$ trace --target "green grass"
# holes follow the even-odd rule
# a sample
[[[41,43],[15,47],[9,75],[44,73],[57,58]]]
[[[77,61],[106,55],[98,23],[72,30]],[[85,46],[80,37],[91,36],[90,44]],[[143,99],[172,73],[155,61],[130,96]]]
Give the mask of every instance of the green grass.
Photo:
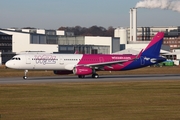
[[[119,120],[180,120],[180,81],[176,80],[167,80],[165,81],[161,80],[157,81],[153,80],[153,81],[120,82],[84,83],[58,83],[24,84],[19,85],[15,84],[5,85],[0,85],[0,120],[47,120],[51,119],[56,120],[58,119],[63,120]],[[126,71],[112,72],[111,74],[176,74],[180,74],[180,69],[177,65],[177,67],[164,67],[160,68],[148,67],[134,70]],[[2,80],[4,76],[5,77],[22,77],[24,74],[23,70],[18,70],[6,69],[3,65],[0,68],[0,76]],[[51,71],[29,71],[28,76],[55,76]],[[110,74],[109,72],[97,72],[100,74]]]
[[[65,120],[130,120],[180,120],[180,81],[167,80],[165,81],[153,81],[131,82],[125,82],[85,83],[69,83],[35,84],[13,85],[0,85],[0,112],[1,116],[0,120],[41,120],[51,120],[49,119],[58,120],[56,119]]]

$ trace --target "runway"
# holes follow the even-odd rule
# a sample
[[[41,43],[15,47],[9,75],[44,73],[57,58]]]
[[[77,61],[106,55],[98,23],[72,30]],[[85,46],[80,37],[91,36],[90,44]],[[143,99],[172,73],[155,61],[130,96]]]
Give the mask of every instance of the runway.
[[[24,79],[20,77],[6,78],[0,78],[0,84],[23,84],[40,83],[61,83],[82,82],[112,82],[129,81],[142,81],[165,80],[180,80],[180,75],[178,74],[148,74],[146,75],[102,75],[98,78],[97,79],[93,78],[90,77],[92,76],[87,76],[84,78],[79,78],[76,76],[61,76],[41,77],[33,77],[29,76],[28,79],[24,80]]]

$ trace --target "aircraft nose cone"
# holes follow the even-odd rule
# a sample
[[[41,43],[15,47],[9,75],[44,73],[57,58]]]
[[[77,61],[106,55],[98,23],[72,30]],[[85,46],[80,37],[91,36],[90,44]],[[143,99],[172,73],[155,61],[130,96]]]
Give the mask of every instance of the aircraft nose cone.
[[[5,64],[5,66],[9,68],[10,66],[10,62],[8,60]]]
[[[13,68],[15,64],[14,65],[11,61],[7,61],[5,64],[5,66],[9,68]]]

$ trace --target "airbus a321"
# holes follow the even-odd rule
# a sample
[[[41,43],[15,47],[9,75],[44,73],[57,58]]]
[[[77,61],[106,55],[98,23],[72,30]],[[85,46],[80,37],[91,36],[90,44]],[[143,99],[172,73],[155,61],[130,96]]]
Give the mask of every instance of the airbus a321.
[[[53,70],[55,74],[61,75],[62,74],[70,74],[74,73],[76,75],[80,78],[84,78],[87,75],[92,75],[92,78],[97,78],[100,76],[95,72],[98,71],[113,71],[130,70],[144,67],[148,66],[162,62],[166,60],[165,58],[160,56],[160,51],[163,40],[164,34],[163,32],[158,32],[153,38],[145,49],[141,51],[138,55],[113,54],[61,54],[39,53],[32,53],[15,55],[13,58],[6,62],[6,67],[14,69],[21,69],[25,70],[23,78],[27,80],[27,74],[28,70]]]

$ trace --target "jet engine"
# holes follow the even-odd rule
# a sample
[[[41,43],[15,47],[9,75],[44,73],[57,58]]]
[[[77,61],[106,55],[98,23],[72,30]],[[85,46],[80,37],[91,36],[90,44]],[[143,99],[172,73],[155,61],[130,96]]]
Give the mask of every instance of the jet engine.
[[[79,75],[87,75],[92,74],[92,69],[88,67],[82,66],[76,66],[78,67],[74,67],[73,72],[74,74]]]

